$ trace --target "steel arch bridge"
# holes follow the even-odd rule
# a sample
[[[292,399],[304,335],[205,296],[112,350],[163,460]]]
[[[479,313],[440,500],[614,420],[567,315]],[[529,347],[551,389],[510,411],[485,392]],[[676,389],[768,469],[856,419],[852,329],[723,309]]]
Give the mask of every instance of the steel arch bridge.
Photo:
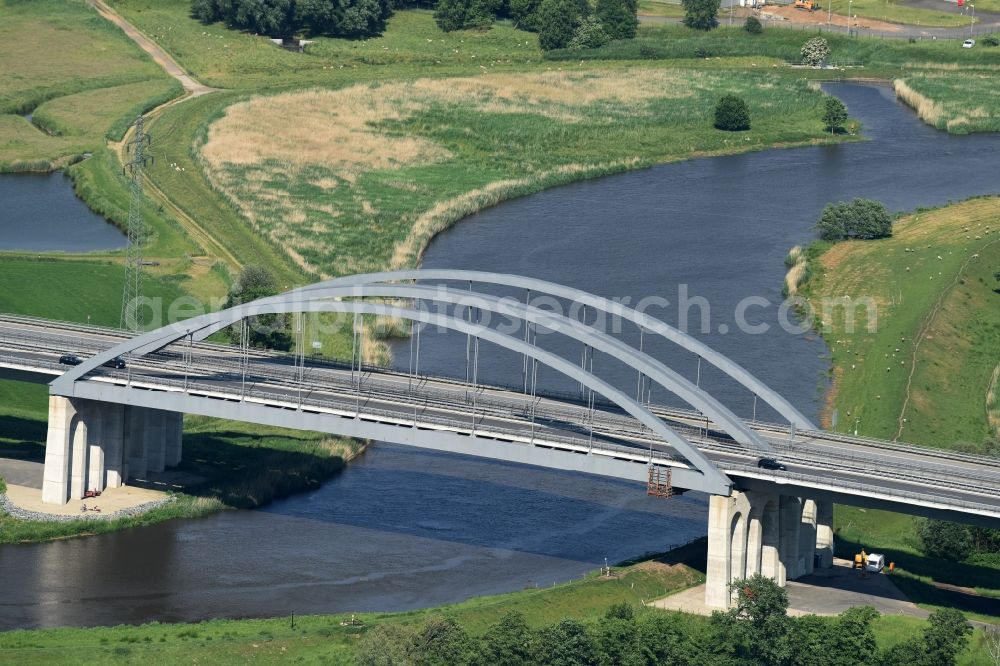
[[[636,324],[698,355],[744,385],[798,427],[813,428],[809,421],[784,399],[743,368],[688,335],[647,314],[590,293],[531,278],[473,271],[415,270],[350,276],[331,280],[177,323],[137,336],[91,358],[52,382],[51,394],[66,397],[80,397],[80,380],[121,355],[134,360],[178,342],[201,341],[218,331],[257,315],[322,312],[395,317],[426,325],[434,325],[466,335],[523,355],[536,368],[538,363],[578,382],[593,394],[599,394],[657,435],[664,449],[680,454],[687,466],[672,469],[673,486],[728,496],[733,482],[683,434],[670,427],[647,406],[602,379],[585,366],[588,353],[603,352],[685,401],[737,442],[756,452],[770,452],[772,447],[713,396],[651,356],[594,327],[559,313],[471,289],[473,284],[521,288],[533,293],[568,299]],[[524,338],[506,334],[474,321],[451,314],[395,304],[401,301],[451,306],[457,309],[487,311],[515,321],[525,332]],[[584,345],[584,367],[535,345],[530,333],[541,327]],[[169,392],[159,397],[159,409],[183,411],[178,396]],[[414,279],[469,283],[469,289],[414,284]],[[290,415],[279,424],[294,426]]]

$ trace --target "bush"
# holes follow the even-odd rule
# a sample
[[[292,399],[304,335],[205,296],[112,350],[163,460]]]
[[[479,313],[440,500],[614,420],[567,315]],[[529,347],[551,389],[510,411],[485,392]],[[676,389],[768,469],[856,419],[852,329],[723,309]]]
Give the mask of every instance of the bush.
[[[635,37],[638,25],[637,10],[637,2],[633,0],[597,0],[595,13],[609,39],[615,40],[620,39],[631,39]]]
[[[682,0],[682,4],[685,14],[683,21],[684,25],[690,28],[707,31],[713,29],[718,26],[717,16],[720,6],[720,0]]]
[[[816,226],[821,239],[835,241],[849,238],[872,239],[892,236],[892,219],[883,203],[868,199],[859,198],[849,202],[840,202],[826,205]]]
[[[748,16],[744,24],[744,30],[751,34],[761,34],[763,31],[763,25],[756,17]]]
[[[840,100],[834,97],[828,97],[825,102],[822,120],[826,129],[832,133],[842,130],[842,129],[848,118],[847,109]]]
[[[606,44],[610,40],[602,24],[594,15],[583,18],[580,22],[567,48],[576,50],[588,48],[598,48]]]
[[[814,66],[819,66],[824,63],[830,54],[830,49],[826,40],[821,37],[815,37],[808,40],[801,48],[800,53],[802,61],[806,64]]]
[[[1000,46],[1000,38],[994,35],[985,36],[981,41],[984,46],[995,47]]]
[[[919,521],[917,531],[923,553],[929,556],[954,561],[962,561],[966,559],[972,554],[973,548],[972,538],[969,528],[964,525],[938,520],[928,520]]]
[[[714,125],[717,129],[728,131],[745,131],[751,128],[749,108],[746,102],[740,97],[733,95],[726,95],[719,100],[716,106]]]
[[[569,45],[574,36],[582,18],[587,15],[586,3],[582,4],[577,0],[542,0],[538,11],[539,43],[542,50],[549,50],[565,48]]]

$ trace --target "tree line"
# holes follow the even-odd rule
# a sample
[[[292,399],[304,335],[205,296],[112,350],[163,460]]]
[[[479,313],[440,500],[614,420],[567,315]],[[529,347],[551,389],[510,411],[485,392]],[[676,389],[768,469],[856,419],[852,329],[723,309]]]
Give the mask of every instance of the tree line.
[[[586,624],[570,618],[533,630],[521,613],[509,612],[479,636],[468,633],[453,617],[433,617],[417,628],[394,624],[381,624],[367,632],[360,644],[359,663],[363,666],[417,665],[424,666],[526,666],[538,664],[573,666],[952,666],[965,647],[972,628],[960,612],[950,609],[933,612],[921,634],[889,649],[878,648],[872,625],[879,613],[869,607],[855,607],[833,618],[810,616],[795,618],[787,616],[787,592],[770,579],[759,575],[733,583],[737,603],[730,611],[714,613],[708,621],[696,616],[635,608],[623,602],[612,606],[596,622]]]

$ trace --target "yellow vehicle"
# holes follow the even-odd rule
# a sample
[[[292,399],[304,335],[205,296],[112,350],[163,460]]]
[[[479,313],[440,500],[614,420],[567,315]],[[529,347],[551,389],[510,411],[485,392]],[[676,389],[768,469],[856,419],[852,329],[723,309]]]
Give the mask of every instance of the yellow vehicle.
[[[797,9],[802,9],[810,11],[815,11],[818,7],[817,3],[816,3],[811,0],[795,0],[794,7]]]

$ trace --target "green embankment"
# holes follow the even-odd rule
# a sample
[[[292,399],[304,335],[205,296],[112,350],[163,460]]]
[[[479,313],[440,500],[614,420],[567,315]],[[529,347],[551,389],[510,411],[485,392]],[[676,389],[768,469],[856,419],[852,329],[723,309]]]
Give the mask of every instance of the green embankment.
[[[181,85],[168,76],[119,30],[100,17],[81,0],[3,0],[0,4],[3,19],[0,26],[0,102],[0,170],[46,170],[64,164],[101,147],[107,139],[120,139],[126,127],[136,115],[181,94]],[[34,113],[30,122],[22,115]]]
[[[1000,347],[1000,285],[994,276],[1000,264],[1000,199],[980,198],[931,211],[919,211],[896,222],[892,238],[875,241],[849,241],[834,245],[813,262],[805,291],[818,316],[817,322],[831,349],[834,385],[826,415],[837,409],[839,430],[852,431],[856,424],[861,434],[939,447],[979,452],[987,438],[998,436],[989,421],[987,402]],[[1000,571],[994,558],[975,558],[959,564],[929,559],[920,553],[914,519],[901,515],[838,506],[835,514],[841,555],[850,556],[860,546],[884,552],[901,567],[897,584],[916,601],[929,606],[962,603],[933,585],[942,582],[976,589],[981,595],[1000,596]],[[829,314],[823,315],[823,302],[830,304]]]

